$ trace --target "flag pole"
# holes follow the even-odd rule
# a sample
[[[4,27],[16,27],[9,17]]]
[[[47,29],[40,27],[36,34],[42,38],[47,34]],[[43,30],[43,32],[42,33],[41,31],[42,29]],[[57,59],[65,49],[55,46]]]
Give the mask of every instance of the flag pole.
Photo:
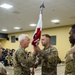
[[[40,13],[43,14],[43,8],[45,8],[44,4],[44,0],[42,0],[42,5],[40,7]]]
[[[41,16],[43,13],[43,8],[45,8],[44,4],[44,0],[42,0],[42,5],[40,7],[40,12]],[[34,63],[31,73],[33,75],[34,75],[34,71],[35,65]]]

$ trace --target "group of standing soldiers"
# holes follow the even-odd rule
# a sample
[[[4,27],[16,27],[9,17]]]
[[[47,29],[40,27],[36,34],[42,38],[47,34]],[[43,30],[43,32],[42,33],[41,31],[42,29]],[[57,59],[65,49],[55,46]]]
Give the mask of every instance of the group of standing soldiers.
[[[14,60],[13,58],[14,64],[14,75],[31,75],[29,74],[33,72],[30,72],[30,68],[32,67],[36,67],[37,64],[37,67],[40,63],[42,65],[41,68],[41,75],[57,75],[57,64],[60,62],[57,49],[53,46],[52,46],[50,42],[51,38],[50,40],[50,35],[46,34],[42,35],[41,40],[41,42],[44,47],[42,50],[38,47],[40,46],[35,46],[33,47],[34,49],[33,53],[31,57],[28,57],[25,49],[27,48],[30,42],[29,36],[24,34],[23,34],[19,36],[19,39],[20,45],[16,51],[15,50],[14,56]],[[74,46],[67,52],[65,59],[65,70],[64,75],[75,75],[75,45],[74,47],[75,41],[75,24],[73,25],[72,25],[69,31],[69,39],[70,43]],[[38,58],[38,62],[36,62],[36,57]]]
[[[30,70],[31,66],[32,67],[34,68],[40,64],[42,65],[41,68],[41,75],[57,75],[57,65],[60,61],[58,54],[58,53],[57,49],[53,46],[51,45],[50,40],[50,35],[46,34],[43,34],[41,38],[41,42],[44,47],[42,50],[41,50],[39,46],[33,46],[34,50],[31,56],[28,55],[26,51],[26,49],[29,45],[30,41],[29,36],[24,34],[22,34],[19,36],[19,40],[20,44],[18,48],[16,49],[18,50],[15,50],[13,57],[14,75],[30,75],[31,73],[33,74]],[[66,59],[65,62],[65,71],[64,75],[75,75],[75,45],[74,45],[75,43],[75,25],[72,25],[69,31],[69,40],[70,42],[73,46],[67,53],[65,59]],[[38,58],[37,60],[35,59]],[[4,74],[2,74],[0,73],[2,75]]]

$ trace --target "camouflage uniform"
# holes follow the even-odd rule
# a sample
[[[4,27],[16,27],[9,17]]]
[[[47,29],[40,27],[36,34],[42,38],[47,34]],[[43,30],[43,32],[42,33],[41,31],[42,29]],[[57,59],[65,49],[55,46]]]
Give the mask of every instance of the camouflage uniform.
[[[50,46],[50,47],[46,49],[45,48],[38,54],[39,60],[39,65],[41,61],[42,67],[42,75],[57,75],[57,61],[58,57],[57,59],[58,54],[57,49],[51,45]]]
[[[75,46],[73,46],[67,53],[65,59],[66,59],[65,64],[66,64],[65,69],[65,75],[75,75]]]
[[[11,55],[7,55],[5,58],[8,62],[9,65],[13,64],[12,63],[12,56]]]
[[[1,62],[0,65],[0,75],[7,75],[7,73],[5,68],[3,64]]]
[[[14,75],[30,75],[30,67],[33,66],[34,62],[34,58],[32,57],[28,57],[28,55],[26,51],[25,52],[24,48],[20,47],[14,52],[13,59],[14,71]]]

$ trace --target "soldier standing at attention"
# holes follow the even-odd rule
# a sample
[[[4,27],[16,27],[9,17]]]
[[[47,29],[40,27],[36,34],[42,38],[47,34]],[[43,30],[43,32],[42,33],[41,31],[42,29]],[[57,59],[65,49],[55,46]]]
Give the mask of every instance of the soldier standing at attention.
[[[75,24],[73,25],[72,25],[69,31],[69,36],[70,34],[69,39],[70,43],[74,46],[70,49],[69,50],[66,55],[65,60],[66,58],[65,62],[66,66],[65,67],[65,75],[75,75]]]
[[[33,48],[38,51],[39,51],[38,55],[37,55],[39,59],[38,65],[39,64],[41,63],[42,65],[42,69],[41,72],[42,70],[42,75],[57,75],[57,70],[58,56],[58,52],[56,48],[50,44],[50,39],[51,39],[50,35],[46,34],[43,34],[41,38],[41,42],[44,47],[43,50],[37,50],[40,48],[38,46]]]
[[[30,40],[28,35],[26,34],[21,34],[19,37],[20,46],[17,48],[17,51],[16,49],[13,55],[13,59],[14,71],[14,75],[30,75],[30,67],[32,67],[35,61],[35,57],[36,53],[34,50],[33,55],[34,56],[30,57],[29,58],[28,54],[25,49],[29,46]]]

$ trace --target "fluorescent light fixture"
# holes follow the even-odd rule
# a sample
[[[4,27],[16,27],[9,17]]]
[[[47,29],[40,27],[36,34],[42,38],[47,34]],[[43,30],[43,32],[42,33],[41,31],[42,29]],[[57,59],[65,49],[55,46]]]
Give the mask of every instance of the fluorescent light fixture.
[[[59,23],[61,21],[57,19],[53,20],[50,21],[54,23]]]
[[[2,31],[6,32],[8,30],[6,29],[2,29]]]
[[[0,5],[0,7],[7,9],[9,9],[13,7],[12,5],[7,4],[3,3],[5,4]]]
[[[14,27],[14,29],[19,30],[21,28],[19,27]]]
[[[34,26],[33,27],[37,25],[35,24],[30,24],[30,26]]]

